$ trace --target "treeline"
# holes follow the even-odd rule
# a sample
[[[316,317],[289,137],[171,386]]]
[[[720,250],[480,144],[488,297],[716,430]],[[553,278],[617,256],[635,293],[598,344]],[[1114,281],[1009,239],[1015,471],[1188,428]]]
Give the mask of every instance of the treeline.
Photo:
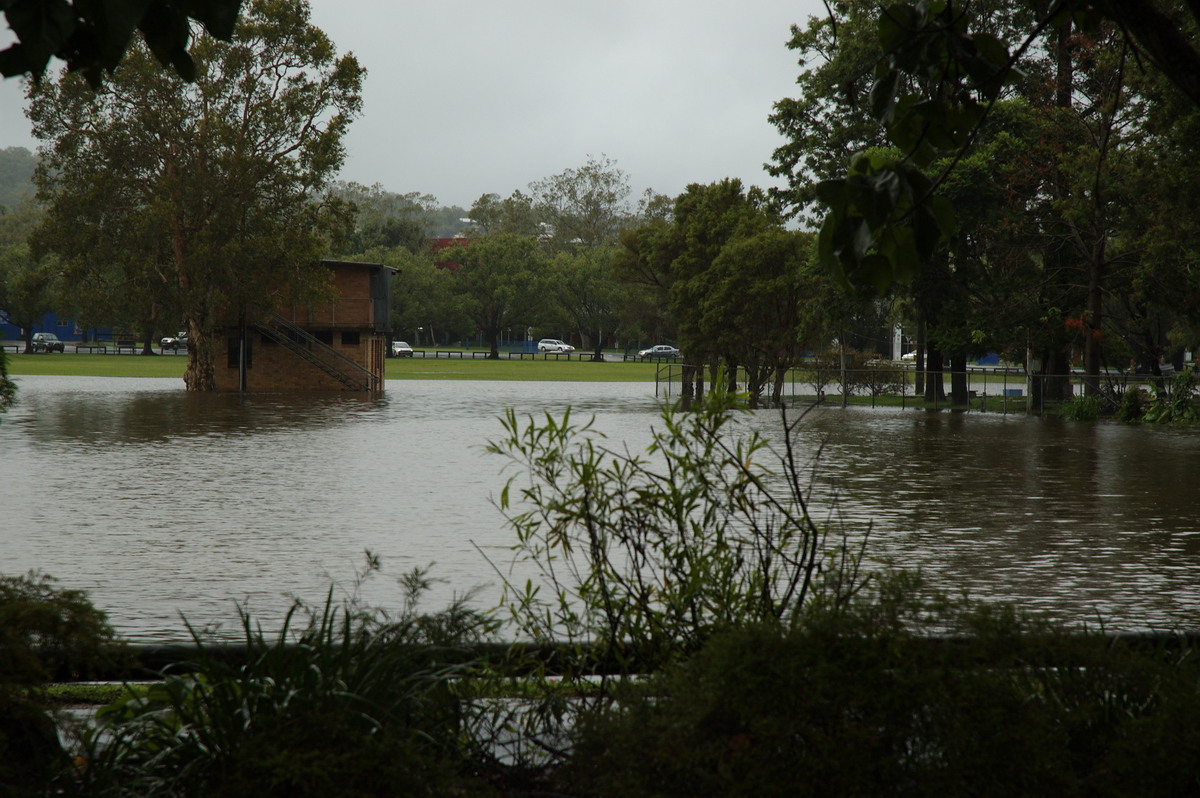
[[[949,364],[956,373],[970,356],[994,350],[1045,375],[1065,375],[1074,367],[1087,371],[1086,392],[1114,401],[1103,376],[1111,369],[1161,375],[1160,358],[1178,370],[1200,343],[1200,287],[1194,267],[1198,252],[1196,149],[1200,112],[1185,92],[1192,73],[1169,65],[1195,62],[1196,16],[1179,2],[1157,3],[1136,12],[1123,6],[1073,17],[1071,3],[1053,7],[1007,0],[964,4],[898,5],[875,2],[833,5],[830,14],[794,28],[790,47],[808,68],[799,74],[797,96],[777,102],[772,120],[785,138],[768,168],[789,184],[775,195],[791,212],[821,222],[822,261],[851,280],[861,281],[905,304],[930,372]],[[1066,380],[1047,378],[1047,398],[1064,398]],[[1145,24],[1129,27],[1126,13],[1143,14]],[[1150,35],[1150,27],[1173,33],[1165,39]]]

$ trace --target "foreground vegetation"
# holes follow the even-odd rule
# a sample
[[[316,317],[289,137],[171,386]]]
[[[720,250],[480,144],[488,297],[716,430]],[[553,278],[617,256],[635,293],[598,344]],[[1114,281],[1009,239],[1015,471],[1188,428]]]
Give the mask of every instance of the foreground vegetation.
[[[401,576],[395,607],[364,607],[356,585],[313,606],[297,600],[281,631],[268,633],[243,613],[241,646],[230,649],[189,628],[193,649],[156,673],[156,683],[119,694],[86,725],[51,719],[49,682],[139,671],[87,598],[37,574],[0,579],[0,794],[105,796],[672,795],[1191,795],[1199,786],[1200,665],[1188,636],[1117,636],[1060,627],[1008,608],[930,594],[916,575],[865,565],[865,535],[818,526],[806,511],[805,485],[786,438],[774,444],[741,431],[738,402],[719,390],[686,415],[667,409],[649,452],[633,453],[613,446],[571,414],[537,421],[506,416],[503,434],[488,447],[512,468],[499,502],[515,535],[514,555],[534,566],[530,582],[510,584],[501,608],[479,611],[464,599],[433,613],[418,606],[431,577],[420,569]],[[362,579],[380,579],[382,563],[369,555]]]

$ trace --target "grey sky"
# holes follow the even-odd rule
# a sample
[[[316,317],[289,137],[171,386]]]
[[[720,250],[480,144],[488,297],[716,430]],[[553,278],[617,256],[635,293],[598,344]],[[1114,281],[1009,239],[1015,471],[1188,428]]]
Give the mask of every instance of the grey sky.
[[[388,191],[433,193],[441,204],[468,206],[488,191],[505,196],[531,182],[585,163],[588,156],[607,156],[629,175],[636,194],[647,188],[673,196],[689,184],[739,176],[747,185],[772,185],[762,167],[781,140],[766,118],[776,100],[793,94],[798,67],[795,54],[786,48],[790,25],[825,12],[821,0],[752,0],[742,3],[712,0],[612,0],[587,4],[545,0],[448,0],[438,3],[397,3],[392,0],[311,0],[312,21],[332,38],[340,52],[352,51],[367,69],[363,115],[353,123],[347,138],[348,157],[340,178],[366,184],[379,183]],[[0,146],[33,146],[17,80],[0,84]]]

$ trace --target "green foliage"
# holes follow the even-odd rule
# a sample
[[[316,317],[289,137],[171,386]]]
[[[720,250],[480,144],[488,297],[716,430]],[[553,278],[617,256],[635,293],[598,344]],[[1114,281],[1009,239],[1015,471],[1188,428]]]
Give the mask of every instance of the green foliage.
[[[1158,392],[1153,401],[1144,411],[1143,420],[1150,423],[1189,423],[1200,420],[1200,414],[1195,405],[1196,389],[1191,372],[1185,371],[1175,375],[1169,389]]]
[[[329,193],[354,205],[355,221],[352,232],[341,244],[346,257],[356,258],[373,249],[392,249],[401,247],[413,254],[420,252],[425,246],[427,237],[431,236],[433,224],[431,217],[436,207],[436,197],[415,192],[400,194],[386,191],[378,182],[369,187],[353,182],[337,182]]]
[[[194,629],[195,660],[164,674],[163,681],[146,692],[131,695],[98,713],[98,728],[83,733],[82,745],[88,767],[79,774],[78,790],[86,795],[313,796],[435,795],[469,787],[472,779],[461,772],[464,712],[450,685],[469,670],[465,647],[490,638],[495,624],[460,601],[436,615],[418,614],[415,602],[430,584],[424,572],[417,569],[403,578],[406,597],[403,611],[394,617],[381,610],[363,608],[354,598],[336,606],[330,593],[322,607],[294,605],[277,637],[269,641],[247,612],[241,612],[245,661],[234,665],[207,647]],[[370,570],[378,570],[378,559],[368,555]]]
[[[82,591],[58,588],[52,577],[33,572],[21,577],[0,576],[0,684],[28,686],[37,685],[49,680],[87,677],[96,668],[110,662],[114,653],[113,632],[102,611],[95,609]]]
[[[589,247],[615,243],[619,230],[628,223],[632,215],[629,201],[630,189],[628,175],[606,156],[589,157],[586,164],[577,169],[569,168],[560,173],[530,184],[533,208],[550,236],[549,242],[554,249],[572,249],[578,246]]]
[[[1100,412],[1100,401],[1098,397],[1077,395],[1063,402],[1059,407],[1059,413],[1062,417],[1072,421],[1093,421],[1099,418]]]
[[[17,385],[9,377],[7,355],[4,351],[0,351],[0,414],[6,412],[14,403],[16,399]]]
[[[19,577],[0,576],[0,796],[40,795],[52,779],[71,764],[59,741],[55,724],[41,704],[41,685],[49,680],[86,678],[98,667],[111,664],[121,651],[113,642],[113,632],[102,612],[94,608],[81,591],[60,589],[51,577],[34,573]]]
[[[919,582],[899,574],[878,582],[879,589],[837,610],[816,605],[794,623],[752,626],[716,635],[699,653],[645,682],[628,686],[616,702],[581,717],[565,777],[576,794],[599,796],[1014,795],[1051,796],[1187,795],[1195,788],[1200,771],[1195,755],[1200,733],[1191,720],[1200,708],[1200,664],[1185,641],[1159,645],[1115,642],[1100,634],[1066,632],[1008,609],[919,597]]]
[[[218,346],[210,337],[215,328],[273,310],[279,299],[314,298],[327,288],[327,272],[318,265],[333,238],[348,222],[348,206],[322,193],[344,159],[342,139],[361,106],[362,69],[353,56],[339,55],[326,35],[310,24],[308,5],[301,0],[253,0],[228,44],[201,36],[193,48],[198,79],[191,85],[163,73],[146,47],[132,46],[103,92],[94,92],[73,72],[39,83],[31,92],[28,112],[36,136],[44,142],[36,180],[47,212],[33,240],[35,253],[56,253],[73,305],[107,315],[106,321],[149,329],[178,330],[182,319],[189,333],[187,387],[211,391]]]
[[[483,334],[491,346],[491,357],[498,357],[498,343],[501,332],[508,326],[534,326],[539,315],[546,312],[547,304],[544,300],[547,284],[545,261],[535,238],[504,233],[488,236],[458,249],[454,257],[460,265],[455,275],[464,313]]]
[[[1144,398],[1143,391],[1135,386],[1127,386],[1121,397],[1116,413],[1117,420],[1124,422],[1133,422],[1141,420],[1144,410]]]
[[[33,187],[32,178],[36,164],[36,160],[31,152],[23,147],[7,147],[0,150],[0,206],[11,208],[33,196]]]
[[[739,400],[717,386],[689,413],[666,408],[649,448],[643,455],[608,447],[590,423],[577,424],[570,415],[522,424],[510,410],[503,421],[506,436],[489,444],[488,451],[506,457],[520,472],[508,480],[498,501],[517,537],[516,558],[538,575],[524,584],[506,584],[506,602],[519,633],[537,642],[579,646],[590,643],[587,653],[621,674],[646,672],[698,649],[711,635],[723,629],[794,616],[813,595],[829,587],[818,577],[827,557],[825,532],[808,516],[802,477],[789,449],[775,453],[759,435],[738,430]],[[852,590],[856,572],[834,567]],[[574,665],[584,673],[592,664],[581,660]]]
[[[817,236],[821,262],[847,287],[857,280],[872,285],[880,292],[886,291],[893,282],[909,283],[932,258],[937,247],[954,233],[956,226],[953,209],[947,201],[933,195],[933,183],[921,170],[894,156],[879,152],[858,155],[851,161],[848,178],[824,181],[816,187],[817,196],[830,209]]]

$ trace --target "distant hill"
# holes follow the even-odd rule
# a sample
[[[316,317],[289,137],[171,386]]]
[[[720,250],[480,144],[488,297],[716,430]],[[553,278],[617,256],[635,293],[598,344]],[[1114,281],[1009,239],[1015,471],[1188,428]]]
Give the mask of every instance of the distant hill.
[[[34,191],[32,177],[37,160],[31,151],[23,147],[9,147],[0,150],[0,206],[12,207],[25,199],[33,196]]]

